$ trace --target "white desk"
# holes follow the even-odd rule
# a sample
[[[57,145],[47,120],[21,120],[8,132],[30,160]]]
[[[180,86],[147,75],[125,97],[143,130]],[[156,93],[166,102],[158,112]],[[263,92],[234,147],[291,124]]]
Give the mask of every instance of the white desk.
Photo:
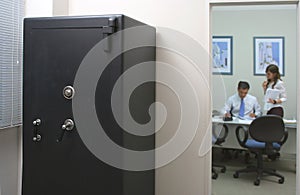
[[[212,117],[213,128],[216,128],[221,129],[224,124],[228,127],[229,132],[225,142],[223,144],[222,142],[222,147],[236,149],[244,149],[239,144],[236,137],[235,132],[237,126],[246,126],[246,127],[250,125],[252,121],[250,120],[243,120],[233,117],[235,118],[231,121],[225,121],[220,117],[214,117],[213,119]],[[296,133],[297,125],[296,121],[288,120],[284,119],[285,125],[285,126],[288,130],[288,138],[285,144],[281,147],[281,152],[289,154],[296,154]]]

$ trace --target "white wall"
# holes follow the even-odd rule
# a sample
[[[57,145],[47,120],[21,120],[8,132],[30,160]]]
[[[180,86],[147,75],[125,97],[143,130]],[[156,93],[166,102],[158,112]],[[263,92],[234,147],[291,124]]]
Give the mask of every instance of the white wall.
[[[25,13],[26,17],[33,17],[48,16],[52,16],[53,10],[53,0],[25,0]]]
[[[285,111],[285,118],[291,118],[296,117],[297,109],[296,105],[297,101],[297,93],[296,88],[297,76],[297,57],[296,53],[297,43],[295,40],[297,40],[297,11],[295,5],[290,5],[288,6],[278,6],[274,7],[266,6],[248,6],[236,7],[238,6],[216,7],[212,13],[212,35],[224,36],[227,35],[233,36],[233,75],[227,76],[222,76],[224,82],[226,95],[229,96],[236,93],[237,84],[239,80],[246,80],[251,84],[250,93],[258,98],[259,102],[263,107],[263,93],[261,85],[265,78],[265,76],[253,76],[253,36],[285,36],[285,76],[282,78],[285,83],[288,96],[288,101],[284,103]],[[223,94],[224,90],[220,90],[220,84],[219,86],[220,76],[213,75],[213,82],[214,89],[213,98],[213,107],[218,110],[222,108],[224,104]]]
[[[209,18],[208,17],[208,3],[204,0],[191,0],[187,1],[177,0],[112,0],[108,1],[102,0],[69,0],[70,7],[69,11],[70,15],[117,14],[124,14],[154,26],[168,27],[182,32],[190,36],[197,41],[202,44],[204,48],[208,51],[209,42],[208,27]],[[210,152],[202,157],[198,156],[199,147],[209,124],[210,106],[209,92],[205,87],[201,86],[202,90],[197,91],[201,94],[201,111],[200,126],[197,134],[191,145],[183,154],[170,164],[161,168],[156,171],[156,195],[181,195],[185,194],[194,195],[202,195],[209,194],[210,178]],[[174,56],[170,56],[165,52],[158,51],[156,59],[164,61],[171,61],[173,65],[187,72],[192,71],[187,64]],[[167,108],[172,115],[178,115],[177,106],[177,102],[167,95],[164,88],[158,85],[157,88],[157,99],[168,99],[171,106]],[[174,133],[174,126],[171,124],[164,127],[160,132],[169,132],[157,135],[157,144],[161,143],[168,138]],[[200,67],[205,78],[209,81],[209,68],[206,57],[203,58],[203,63]],[[157,36],[157,40],[160,44],[169,38],[161,34],[158,29]],[[202,83],[201,78],[195,78],[190,74],[195,83]],[[169,119],[173,124],[177,121],[175,116]],[[157,72],[158,79],[165,76]],[[173,44],[182,44],[183,47],[185,43],[176,43],[176,40]],[[160,118],[159,113],[156,118]]]
[[[52,0],[53,2],[53,15],[56,16],[61,16],[68,15],[69,13],[69,0]]]

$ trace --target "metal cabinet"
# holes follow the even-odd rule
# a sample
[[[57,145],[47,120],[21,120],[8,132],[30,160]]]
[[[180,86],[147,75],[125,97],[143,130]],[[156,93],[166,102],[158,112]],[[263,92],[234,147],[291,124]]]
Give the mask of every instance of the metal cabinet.
[[[72,102],[76,97],[77,89],[73,86],[77,71],[84,58],[95,45],[108,36],[125,29],[146,24],[122,15],[103,15],[99,16],[62,17],[40,18],[25,18],[24,23],[24,65],[23,108],[23,172],[22,195],[120,195],[124,194],[137,195],[154,195],[154,170],[136,171],[123,170],[110,165],[97,158],[87,147],[78,133],[72,110]],[[122,52],[125,39],[113,44],[108,40],[104,50],[109,53],[113,50],[119,50],[121,54],[111,61],[105,69],[98,82],[95,94],[95,103],[98,119],[105,131],[112,141],[123,147],[133,150],[149,150],[155,147],[155,135],[137,136],[123,130],[116,121],[112,112],[111,99],[112,90],[118,78],[127,70],[137,64],[148,61],[155,61],[155,28],[146,25],[150,31],[143,36],[152,47],[145,46]],[[120,105],[131,107],[132,115],[139,122],[147,121],[147,107],[155,101],[155,82],[149,82],[136,89],[128,106],[121,102]],[[155,80],[155,62],[151,66],[152,72],[148,72]],[[124,158],[120,155],[120,161]],[[121,96],[119,101],[123,101]]]

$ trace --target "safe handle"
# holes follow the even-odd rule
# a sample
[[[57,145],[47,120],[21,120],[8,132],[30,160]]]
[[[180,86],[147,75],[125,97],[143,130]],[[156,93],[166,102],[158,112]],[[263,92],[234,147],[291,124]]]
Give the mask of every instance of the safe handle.
[[[62,126],[62,130],[66,130],[69,131],[73,130],[74,126],[74,123],[72,119],[66,119],[63,125]]]
[[[72,119],[66,119],[64,123],[61,128],[62,130],[61,134],[57,140],[55,141],[60,142],[61,142],[64,136],[66,131],[72,131],[74,127],[74,123]]]

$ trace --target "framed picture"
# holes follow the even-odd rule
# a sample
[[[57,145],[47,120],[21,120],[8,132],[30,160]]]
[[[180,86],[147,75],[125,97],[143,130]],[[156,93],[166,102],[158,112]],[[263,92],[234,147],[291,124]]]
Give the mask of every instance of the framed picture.
[[[212,70],[213,74],[232,75],[232,49],[232,36],[213,36],[212,41]]]
[[[254,37],[254,75],[265,75],[265,71],[267,66],[271,64],[273,64],[277,65],[282,76],[284,76],[284,37]]]

